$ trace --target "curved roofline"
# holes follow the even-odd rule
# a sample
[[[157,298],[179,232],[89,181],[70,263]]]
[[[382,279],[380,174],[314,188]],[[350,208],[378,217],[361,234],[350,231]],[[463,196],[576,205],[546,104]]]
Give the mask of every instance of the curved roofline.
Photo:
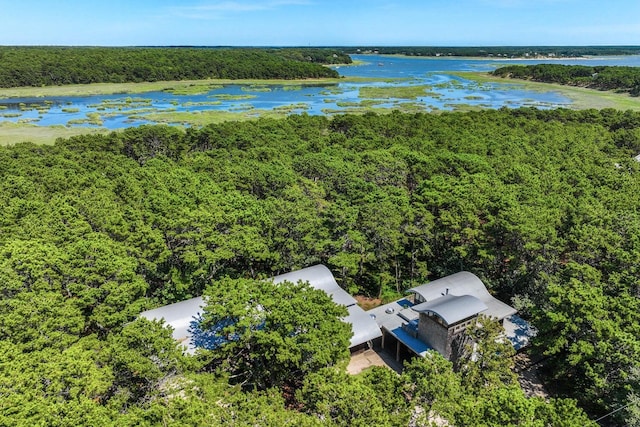
[[[313,288],[321,290],[330,295],[333,300],[336,304],[343,305],[348,307],[357,304],[355,298],[339,286],[330,270],[325,265],[319,264],[313,266],[294,271],[276,276],[270,279],[276,284],[286,281],[296,283],[300,281],[309,283]]]
[[[486,298],[492,298],[483,282],[473,273],[466,271],[463,271],[426,283],[410,289],[406,292],[413,292],[419,294],[427,301],[429,301],[451,293],[455,295],[471,295],[482,300]]]
[[[472,296],[480,300],[488,307],[485,314],[501,320],[517,312],[514,308],[497,299],[491,295],[482,281],[474,274],[467,271],[462,271],[418,286],[410,289],[406,292],[412,292],[421,296],[423,300],[427,302],[434,301],[448,295],[460,296],[467,295]]]
[[[381,331],[374,319],[359,306],[353,297],[338,285],[332,273],[326,266],[320,264],[273,277],[270,280],[277,284],[285,281],[295,283],[300,281],[307,282],[314,288],[323,291],[331,297],[335,303],[347,307],[348,315],[341,320],[351,325],[353,334],[350,341],[350,348],[365,343],[381,336]],[[202,296],[160,307],[155,309],[142,312],[139,316],[150,320],[159,319],[164,319],[165,323],[173,328],[172,336],[186,347],[187,353],[192,354],[196,351],[196,344],[193,340],[193,335],[191,331],[191,324],[200,314],[206,304]]]
[[[449,294],[432,301],[421,303],[411,308],[418,313],[433,313],[439,317],[449,326],[469,318],[475,316],[484,311],[488,308],[486,304],[476,297],[469,295],[456,296]]]

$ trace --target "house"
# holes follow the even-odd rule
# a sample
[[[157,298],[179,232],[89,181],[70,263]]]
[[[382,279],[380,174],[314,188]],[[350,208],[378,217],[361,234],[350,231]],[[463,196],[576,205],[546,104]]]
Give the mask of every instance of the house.
[[[308,282],[312,287],[323,291],[329,295],[335,303],[347,307],[348,315],[341,320],[352,325],[353,335],[350,342],[350,348],[352,352],[368,347],[370,342],[382,336],[381,331],[377,324],[368,313],[358,306],[356,300],[348,293],[338,285],[329,269],[321,264],[270,278],[275,284],[287,281],[295,283],[299,281]],[[198,346],[192,333],[194,324],[201,315],[205,303],[202,297],[198,297],[143,312],[139,316],[152,320],[164,319],[165,324],[172,326],[174,339],[184,345],[187,353],[193,354]]]
[[[381,347],[395,351],[396,360],[400,360],[405,355],[416,355],[424,357],[428,350],[435,350],[447,358],[453,358],[453,345],[458,337],[481,315],[487,316],[501,322],[505,329],[505,335],[513,344],[516,349],[521,348],[535,332],[525,321],[515,315],[517,310],[492,296],[479,278],[470,272],[460,272],[413,288],[408,290],[408,297],[376,308],[367,312],[373,316],[382,332]]]
[[[408,290],[409,297],[365,311],[357,305],[356,299],[339,286],[329,269],[323,265],[317,265],[270,278],[275,283],[304,281],[328,294],[334,302],[347,308],[349,314],[341,320],[351,325],[353,333],[350,343],[351,353],[376,345],[395,351],[396,360],[400,360],[405,355],[425,356],[428,350],[436,350],[449,359],[452,354],[452,344],[479,315],[489,316],[501,322],[505,328],[506,335],[517,349],[525,345],[534,332],[526,322],[515,315],[515,309],[493,297],[479,278],[470,272],[460,272]],[[140,313],[140,316],[151,320],[162,319],[173,328],[173,337],[185,346],[187,353],[193,353],[200,344],[197,337],[192,334],[205,304],[202,296]]]

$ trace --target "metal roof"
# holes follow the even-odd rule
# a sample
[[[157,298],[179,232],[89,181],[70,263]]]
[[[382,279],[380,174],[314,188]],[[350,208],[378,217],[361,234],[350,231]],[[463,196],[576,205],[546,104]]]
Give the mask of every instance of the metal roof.
[[[413,310],[420,313],[433,313],[442,318],[447,325],[452,325],[476,315],[484,311],[488,308],[481,300],[473,296],[469,295],[456,296],[449,294],[433,300],[412,306]]]
[[[202,297],[198,297],[179,302],[143,312],[139,316],[152,320],[164,319],[166,325],[170,325],[173,330],[172,335],[175,340],[187,347],[187,353],[191,354],[195,352],[195,347],[192,342],[191,338],[192,334],[190,328],[193,321],[203,312],[202,306],[206,305]]]
[[[351,324],[353,335],[350,341],[350,348],[367,342],[382,336],[381,330],[375,320],[366,312],[360,307],[356,305],[348,307],[349,315],[345,318],[341,319],[345,322]]]
[[[420,315],[410,308],[413,304],[409,301],[403,299],[376,307],[366,312],[367,314],[375,316],[375,321],[380,328],[385,330],[390,334],[401,342],[416,355],[424,357],[427,351],[431,349],[429,344],[410,334],[404,329],[403,325],[408,324],[416,324]]]
[[[410,308],[414,303],[404,299],[378,306],[367,311],[368,315],[373,315],[376,322],[380,328],[385,328],[388,330],[392,330],[403,325],[402,324],[417,320],[420,316]]]
[[[308,282],[313,288],[321,290],[330,295],[335,303],[346,306],[349,312],[348,316],[342,319],[345,322],[351,324],[353,332],[350,348],[381,336],[381,332],[376,322],[363,310],[356,303],[354,298],[338,285],[329,269],[322,264],[310,267],[271,278],[275,284],[287,281],[294,283],[301,281]],[[166,325],[170,325],[173,329],[173,338],[187,347],[186,351],[194,354],[196,346],[193,342],[191,329],[193,323],[203,311],[204,301],[202,297],[198,297],[143,312],[139,315],[150,320],[159,319],[164,319]]]
[[[330,270],[325,265],[316,265],[306,268],[277,276],[272,279],[274,283],[280,283],[286,281],[296,283],[299,281],[308,282],[313,288],[321,290],[330,295],[336,304],[343,305],[348,307],[356,304],[357,302],[351,295],[339,286]]]
[[[447,295],[461,296],[468,295],[475,297],[484,303],[487,307],[484,314],[501,320],[517,312],[514,308],[493,297],[488,291],[482,281],[472,273],[463,271],[410,289],[407,291],[419,294],[427,302],[435,300]]]

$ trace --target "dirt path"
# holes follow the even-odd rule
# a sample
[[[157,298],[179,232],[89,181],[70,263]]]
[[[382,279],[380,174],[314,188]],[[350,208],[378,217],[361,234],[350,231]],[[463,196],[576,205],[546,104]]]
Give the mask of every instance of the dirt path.
[[[515,356],[515,372],[517,373],[519,382],[526,395],[529,397],[540,397],[548,400],[549,394],[540,380],[537,374],[537,369],[539,365],[530,359],[528,355],[524,353],[521,353]]]

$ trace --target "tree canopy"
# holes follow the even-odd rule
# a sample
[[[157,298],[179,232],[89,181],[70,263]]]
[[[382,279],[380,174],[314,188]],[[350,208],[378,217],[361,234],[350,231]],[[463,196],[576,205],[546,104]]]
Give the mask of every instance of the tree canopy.
[[[576,400],[594,419],[636,400],[640,392],[638,377],[639,346],[640,184],[640,114],[613,110],[547,111],[526,108],[463,113],[338,116],[332,119],[302,115],[285,119],[221,124],[184,130],[165,126],[146,126],[106,135],[86,135],[58,141],[52,147],[22,143],[0,148],[0,418],[0,424],[92,425],[223,424],[302,425],[344,425],[344,419],[363,416],[362,407],[320,400],[320,396],[356,396],[377,401],[372,413],[386,412],[389,425],[436,414],[464,426],[482,419],[507,426],[523,413],[530,424],[562,425],[561,418],[585,416],[567,397]],[[394,397],[374,383],[379,380],[394,390],[417,389],[418,376],[400,381],[381,373],[367,374],[336,385],[327,372],[343,353],[338,347],[309,355],[301,334],[289,332],[294,320],[310,327],[317,318],[312,302],[327,309],[320,296],[295,283],[277,291],[256,280],[318,263],[327,265],[345,290],[390,300],[412,286],[462,270],[475,272],[499,298],[514,303],[540,330],[534,349],[546,358],[542,369],[555,394],[550,404],[524,398],[505,372],[494,346],[485,347],[482,372],[474,365],[456,367],[452,375],[442,361],[427,370],[452,385],[445,394],[431,375],[423,377],[425,392]],[[246,319],[250,334],[201,358],[185,358],[162,325],[134,320],[141,311],[206,293],[213,299],[232,294],[230,307],[210,305],[209,325],[235,314],[249,295],[265,296],[264,322],[273,322],[273,336]],[[236,357],[240,343],[270,352],[281,339],[292,343],[292,353]],[[273,376],[246,374],[250,362],[265,367],[279,357]],[[472,390],[478,405],[455,401],[460,390]],[[339,343],[346,338],[339,326],[322,325],[317,332],[333,331]],[[291,380],[278,366],[291,367],[302,383],[289,388]],[[311,323],[305,324],[295,307],[309,309]],[[310,297],[308,302],[284,293],[295,290]],[[612,414],[622,424],[627,411]],[[240,387],[248,377],[255,390]],[[414,411],[416,398],[427,412]]]
[[[350,325],[340,320],[348,314],[346,307],[336,305],[324,291],[312,288],[308,283],[298,283],[284,282],[275,284],[267,280],[261,281],[248,279],[232,280],[227,278],[217,282],[205,292],[206,304],[198,330],[212,335],[209,347],[210,366],[228,372],[236,382],[249,389],[265,389],[276,386],[298,387],[307,374],[332,366],[348,358],[349,341],[352,334]]]
[[[540,82],[553,83],[591,88],[601,90],[613,90],[630,93],[635,96],[640,95],[640,67],[618,66],[593,66],[550,64],[525,65],[517,65],[498,68],[491,73],[496,76],[523,79],[528,79]]]
[[[352,60],[340,51],[316,48],[280,49],[218,48],[174,48],[74,47],[0,46],[0,87],[43,86],[97,83],[112,83],[206,79],[301,79],[306,78],[339,77],[336,71],[322,65],[340,62],[348,63]]]

